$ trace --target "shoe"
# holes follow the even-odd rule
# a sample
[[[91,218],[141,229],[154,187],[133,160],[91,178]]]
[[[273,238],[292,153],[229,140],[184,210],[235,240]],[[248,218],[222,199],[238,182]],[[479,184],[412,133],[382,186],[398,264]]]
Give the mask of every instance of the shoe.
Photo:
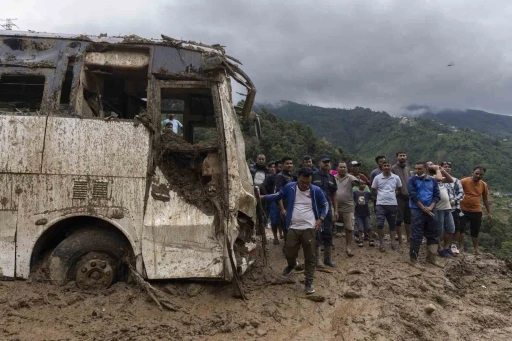
[[[279,240],[276,238],[273,239],[273,244],[278,245],[279,245]]]
[[[438,246],[437,244],[433,244],[431,245],[427,245],[427,252],[426,261],[431,264],[438,267],[442,267],[444,266],[440,265],[437,259],[437,250]]]
[[[369,246],[372,247],[376,246],[375,245],[375,242],[372,238],[369,242]]]
[[[363,241],[361,241],[356,245],[359,247],[364,247]]]
[[[307,295],[312,294],[316,291],[315,290],[313,284],[309,282],[306,282],[305,285],[305,292]]]
[[[305,270],[305,266],[301,264],[300,265],[297,261],[297,264],[295,268],[294,267],[294,272],[297,273],[303,273]]]
[[[450,250],[451,250],[453,254],[458,255],[460,253],[458,249],[456,244],[452,244]]]
[[[447,248],[449,249],[446,249],[447,254],[448,254],[452,257],[457,257],[457,254],[454,253],[451,248]]]
[[[342,234],[340,233],[336,233],[335,236],[337,238],[341,238],[342,236]]]
[[[443,258],[449,258],[450,256],[448,252],[448,249],[443,249],[439,251],[438,250],[438,255]]]
[[[286,266],[284,270],[283,271],[283,276],[287,276],[294,270],[295,266]]]

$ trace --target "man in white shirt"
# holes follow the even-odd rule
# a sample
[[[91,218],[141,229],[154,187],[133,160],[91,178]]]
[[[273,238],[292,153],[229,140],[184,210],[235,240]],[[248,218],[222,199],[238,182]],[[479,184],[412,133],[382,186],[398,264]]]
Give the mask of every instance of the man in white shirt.
[[[178,134],[178,129],[183,127],[182,123],[175,119],[175,115],[173,114],[169,114],[168,119],[166,119],[162,122],[162,126],[165,127],[166,127],[166,125],[170,123],[172,126],[172,131],[176,134]]]
[[[402,186],[400,178],[391,172],[391,165],[388,161],[384,161],[382,165],[383,172],[375,177],[372,184],[372,193],[377,197],[375,211],[376,211],[377,229],[380,241],[379,248],[381,252],[385,252],[384,241],[384,232],[383,230],[385,221],[387,220],[390,232],[391,246],[393,250],[397,250],[400,248],[395,245],[396,229],[396,219],[398,211],[398,203],[396,197],[397,193],[399,193]]]

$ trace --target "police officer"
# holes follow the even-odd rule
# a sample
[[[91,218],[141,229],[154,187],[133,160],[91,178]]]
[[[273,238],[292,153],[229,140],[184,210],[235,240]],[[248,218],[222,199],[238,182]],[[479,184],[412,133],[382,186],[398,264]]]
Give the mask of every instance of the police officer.
[[[318,267],[323,267],[324,264],[335,268],[336,266],[332,259],[332,236],[333,212],[337,212],[337,203],[335,199],[335,195],[337,191],[337,184],[333,175],[330,174],[331,168],[331,158],[327,155],[322,155],[319,160],[319,170],[313,174],[312,183],[313,184],[321,188],[329,203],[329,208],[328,213],[325,219],[322,231],[317,233],[317,241],[315,253],[316,259],[316,263]],[[323,264],[320,256],[321,244],[324,248],[324,261]]]

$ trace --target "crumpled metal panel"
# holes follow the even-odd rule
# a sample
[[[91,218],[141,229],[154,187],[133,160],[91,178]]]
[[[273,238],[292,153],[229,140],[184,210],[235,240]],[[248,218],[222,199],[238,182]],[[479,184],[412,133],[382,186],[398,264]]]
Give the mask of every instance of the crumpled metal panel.
[[[126,177],[146,177],[146,172],[150,148],[149,134],[143,125],[134,126],[133,121],[109,121],[94,119],[82,119],[58,117],[48,117],[48,122],[43,159],[43,173],[50,174],[71,174]]]
[[[224,263],[223,250],[223,241],[218,240],[215,233],[216,218],[205,214],[198,208],[186,202],[175,192],[170,190],[170,201],[157,200],[149,195],[144,221],[144,226],[142,244],[142,251],[146,272],[149,279],[180,278],[223,278]],[[153,183],[157,185],[168,183],[162,172],[157,166]]]
[[[41,170],[41,156],[43,149],[46,117],[42,116],[30,116],[0,115],[0,172],[25,173],[39,173]]]
[[[90,216],[97,217],[111,223],[120,229],[130,242],[136,256],[140,254],[141,250],[140,240],[142,234],[143,210],[146,182],[145,178],[94,177],[96,176],[81,177],[72,175],[31,175],[16,175],[12,177],[13,186],[18,188],[18,224],[16,240],[16,277],[28,278],[30,271],[30,261],[34,245],[40,236],[51,226],[58,221],[75,216]],[[73,199],[73,184],[76,179],[86,180],[90,183],[87,199]],[[94,181],[107,181],[110,187],[109,199],[102,199],[94,198],[92,194]],[[43,220],[47,222],[44,224],[35,224]]]
[[[230,211],[235,213],[239,210],[255,221],[256,217],[256,200],[254,196],[253,183],[249,168],[246,161],[245,150],[245,144],[237,116],[229,100],[230,96],[230,91],[227,80],[218,84],[222,110],[224,129],[226,141],[226,152],[228,168],[228,174],[229,198],[228,202]]]

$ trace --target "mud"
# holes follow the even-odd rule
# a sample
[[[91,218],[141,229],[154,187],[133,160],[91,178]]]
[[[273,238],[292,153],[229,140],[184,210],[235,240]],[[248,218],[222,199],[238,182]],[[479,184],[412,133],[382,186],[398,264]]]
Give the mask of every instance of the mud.
[[[209,142],[205,143],[191,144],[186,141],[180,136],[170,131],[165,131],[161,137],[161,143],[162,151],[159,165],[167,180],[170,189],[176,192],[187,202],[196,206],[204,212],[210,215],[215,213],[215,206],[211,200],[221,201],[220,184],[215,183],[216,192],[209,188],[211,178],[202,178],[202,164],[208,153],[218,151],[219,147],[218,142]],[[163,190],[160,189],[154,192],[161,196]],[[167,196],[169,195],[167,188]]]
[[[288,278],[280,275],[285,263],[282,254],[282,245],[268,245],[268,265],[264,266],[261,259],[243,277],[243,284],[248,300],[242,301],[233,297],[233,288],[230,284],[175,281],[151,283],[165,293],[167,301],[180,309],[174,312],[158,309],[135,284],[118,283],[106,291],[92,294],[80,292],[72,282],[64,287],[57,287],[44,282],[0,282],[0,340],[126,340],[147,341],[173,339],[186,340],[396,340],[512,340],[511,296],[512,292],[512,272],[501,262],[489,255],[476,257],[469,255],[449,260],[444,270],[422,262],[414,268],[406,263],[407,254],[388,251],[382,254],[374,248],[357,249],[354,257],[348,259],[339,239],[335,239],[335,257],[338,267],[330,272],[315,272],[315,295],[308,299],[303,293],[303,274],[294,272]],[[429,314],[425,310],[432,304],[436,309]]]

